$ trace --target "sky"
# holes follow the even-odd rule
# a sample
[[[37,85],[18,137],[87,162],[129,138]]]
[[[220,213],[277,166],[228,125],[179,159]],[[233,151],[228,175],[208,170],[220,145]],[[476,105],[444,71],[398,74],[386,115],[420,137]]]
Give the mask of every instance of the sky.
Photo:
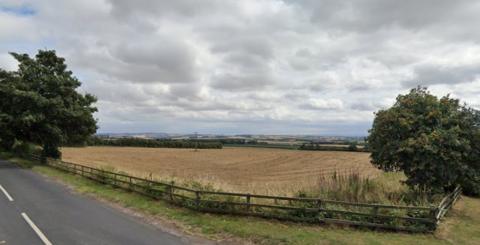
[[[0,0],[0,68],[15,70],[18,65],[8,52],[35,54],[38,49],[55,49],[58,55],[66,58],[69,68],[82,83],[80,91],[97,95],[99,133],[145,132],[235,134],[294,134],[360,136],[366,135],[374,117],[374,112],[391,106],[398,94],[405,93],[417,85],[427,86],[433,94],[440,96],[448,94],[480,110],[480,14],[480,1],[422,0],[240,0],[177,0],[173,1],[87,0],[78,1],[54,0]]]

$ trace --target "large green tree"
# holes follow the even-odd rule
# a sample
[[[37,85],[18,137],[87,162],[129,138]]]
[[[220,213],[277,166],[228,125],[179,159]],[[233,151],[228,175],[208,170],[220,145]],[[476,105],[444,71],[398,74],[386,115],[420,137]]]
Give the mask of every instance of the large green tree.
[[[456,99],[446,96],[439,98],[429,93],[427,89],[419,87],[406,94],[398,96],[395,103],[390,109],[377,111],[368,139],[369,148],[371,151],[372,163],[381,169],[388,171],[403,171],[407,177],[406,183],[411,187],[420,188],[431,193],[448,191],[458,185],[464,187],[464,192],[476,195],[480,195],[480,116],[478,112],[461,103]]]
[[[10,151],[15,141],[15,130],[12,128],[14,119],[13,118],[15,114],[13,111],[13,96],[15,88],[14,85],[17,79],[13,75],[13,74],[0,69],[0,147]]]
[[[58,57],[54,50],[40,50],[33,59],[26,54],[10,53],[19,62],[18,71],[8,72],[0,69],[0,131],[1,144],[5,148],[10,148],[15,140],[37,144],[43,147],[43,155],[50,157],[59,157],[60,153],[58,149],[59,145],[85,142],[89,136],[95,133],[97,128],[93,113],[98,110],[92,105],[97,101],[95,97],[89,94],[82,94],[77,91],[81,84],[79,80],[68,70],[64,58]]]

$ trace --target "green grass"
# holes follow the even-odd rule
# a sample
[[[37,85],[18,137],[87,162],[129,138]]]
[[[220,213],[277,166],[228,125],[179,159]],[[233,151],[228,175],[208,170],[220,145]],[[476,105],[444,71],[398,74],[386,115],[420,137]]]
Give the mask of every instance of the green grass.
[[[228,237],[234,237],[261,244],[428,244],[480,244],[480,199],[469,198],[465,197],[461,199],[435,234],[414,234],[372,231],[349,228],[342,228],[334,226],[306,225],[292,223],[272,221],[255,218],[205,214],[176,207],[161,201],[155,201],[137,194],[120,190],[109,186],[99,184],[84,178],[66,173],[46,166],[34,165],[31,170],[60,181],[73,187],[77,192],[86,194],[124,206],[151,216],[155,216],[173,221],[189,232],[198,233],[213,239],[220,239]],[[29,165],[27,161],[17,158],[11,160],[22,163],[25,167]]]
[[[8,159],[8,161],[12,162],[18,165],[23,168],[31,168],[35,165],[32,161],[13,155],[15,154],[0,151],[0,159]]]

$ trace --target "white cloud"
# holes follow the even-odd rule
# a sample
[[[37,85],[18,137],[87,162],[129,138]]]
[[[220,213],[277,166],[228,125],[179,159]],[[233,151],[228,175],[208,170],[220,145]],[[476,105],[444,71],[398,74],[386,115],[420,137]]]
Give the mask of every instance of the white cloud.
[[[147,1],[109,0],[63,1],[57,0],[35,1],[31,0],[0,2],[0,67],[15,70],[16,63],[7,55],[8,51],[34,53],[36,49],[51,48],[66,58],[70,68],[83,83],[82,90],[98,95],[100,131],[159,131],[182,132],[275,133],[365,134],[376,110],[390,105],[398,93],[407,92],[409,88],[418,84],[430,85],[434,92],[440,94],[450,93],[474,105],[480,105],[477,94],[480,90],[480,36],[477,30],[480,4],[473,1],[423,0],[417,1],[371,0],[347,1],[325,0],[243,0],[207,0]]]
[[[16,70],[18,67],[18,63],[11,55],[7,54],[0,54],[0,67],[3,69],[10,71]]]
[[[305,105],[308,108],[322,110],[339,110],[343,108],[343,103],[341,100],[337,99],[310,99],[309,103]]]

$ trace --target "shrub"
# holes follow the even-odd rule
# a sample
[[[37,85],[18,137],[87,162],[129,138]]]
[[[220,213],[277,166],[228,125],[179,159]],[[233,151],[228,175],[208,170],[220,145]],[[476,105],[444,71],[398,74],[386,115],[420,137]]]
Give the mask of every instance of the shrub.
[[[355,142],[351,142],[350,144],[349,142],[348,149],[348,150],[353,151],[357,151],[358,147],[357,149],[357,143]]]
[[[31,155],[37,152],[38,152],[35,147],[35,146],[29,143],[19,141],[15,141],[12,148],[12,153],[17,156],[25,158],[30,158]]]

